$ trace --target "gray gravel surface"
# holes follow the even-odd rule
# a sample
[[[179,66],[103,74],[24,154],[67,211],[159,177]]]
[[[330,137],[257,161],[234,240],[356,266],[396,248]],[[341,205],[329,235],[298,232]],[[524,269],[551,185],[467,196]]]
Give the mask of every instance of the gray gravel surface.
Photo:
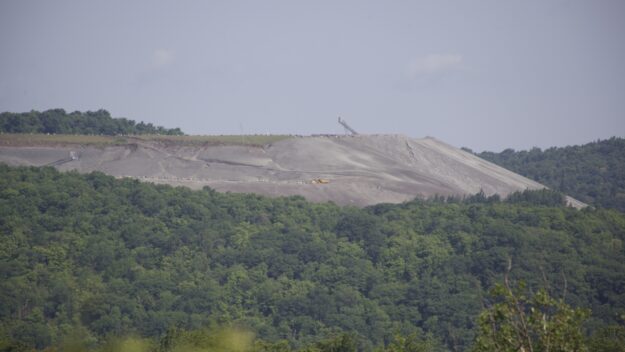
[[[218,191],[247,192],[273,196],[301,195],[314,202],[332,201],[338,204],[362,206],[385,202],[398,203],[418,197],[424,197],[474,194],[482,190],[487,195],[497,194],[504,196],[515,191],[546,188],[545,186],[433,138],[414,139],[401,135],[359,135],[347,136],[294,137],[262,147],[223,145],[202,146],[164,145],[157,142],[142,142],[128,145],[100,147],[74,145],[70,146],[58,146],[0,147],[0,161],[12,165],[53,165],[61,170],[76,170],[80,172],[100,171],[118,177],[129,177],[151,182],[185,186],[196,189],[208,186]],[[71,151],[78,152],[78,160],[67,160]],[[569,197],[570,205],[580,207],[585,205]],[[316,183],[320,178],[328,183]]]

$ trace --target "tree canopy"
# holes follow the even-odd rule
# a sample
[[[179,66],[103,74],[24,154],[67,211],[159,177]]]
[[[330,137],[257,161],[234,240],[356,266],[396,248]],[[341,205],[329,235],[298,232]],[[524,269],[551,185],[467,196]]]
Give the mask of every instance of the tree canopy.
[[[138,122],[124,118],[113,118],[108,111],[104,110],[81,112],[77,111],[69,113],[62,109],[52,109],[41,112],[35,111],[22,113],[0,112],[0,132],[7,133],[31,133],[64,134],[109,135],[132,135],[149,134],[172,135],[184,135],[180,128],[169,129],[149,123]]]
[[[515,263],[512,275],[536,292],[547,282],[552,282],[545,292],[554,293],[566,277],[567,287],[566,304],[592,310],[584,331],[603,331],[613,324],[621,324],[625,313],[625,214],[605,209],[576,210],[552,202],[554,196],[519,196],[513,201],[479,197],[463,200],[416,200],[402,204],[382,204],[364,209],[306,202],[302,197],[270,198],[249,194],[218,193],[208,188],[199,191],[114,178],[100,173],[61,173],[52,168],[14,168],[0,165],[0,346],[39,348],[60,346],[74,334],[93,346],[103,346],[110,336],[134,336],[162,341],[173,328],[191,333],[212,325],[241,327],[274,348],[348,348],[369,351],[377,346],[397,351],[426,346],[431,350],[465,351],[471,347],[476,335],[485,292],[503,279],[509,257]]]
[[[614,137],[606,140],[600,140],[580,146],[555,147],[544,150],[533,148],[528,151],[515,151],[511,149],[507,149],[499,153],[489,152],[483,152],[476,155],[480,157],[539,182],[551,188],[574,197],[588,204],[625,211],[625,139]]]

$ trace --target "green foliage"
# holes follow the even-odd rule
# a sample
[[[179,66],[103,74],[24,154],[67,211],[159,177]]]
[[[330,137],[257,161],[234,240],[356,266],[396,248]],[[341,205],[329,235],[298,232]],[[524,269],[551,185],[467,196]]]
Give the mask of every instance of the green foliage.
[[[154,352],[251,352],[254,348],[254,334],[248,331],[232,328],[215,328],[211,329],[205,329],[190,331],[186,331],[175,329],[170,329],[162,339],[159,348]]]
[[[419,336],[416,332],[407,336],[403,336],[399,334],[395,335],[394,339],[387,348],[379,350],[381,352],[428,352],[441,351],[442,347],[431,336],[423,337]]]
[[[561,300],[553,299],[543,288],[529,298],[522,283],[516,291],[509,286],[507,280],[505,285],[498,285],[493,289],[492,294],[501,300],[480,314],[478,321],[479,326],[476,341],[471,351],[478,352],[514,352],[518,351],[547,352],[578,352],[587,351],[582,330],[582,324],[588,315],[587,309],[573,309]]]
[[[357,352],[358,348],[358,345],[355,338],[351,335],[347,334],[342,334],[338,336],[318,343],[317,344],[317,349],[321,352]]]
[[[41,112],[35,111],[24,113],[16,113],[6,112],[0,113],[0,133],[28,133],[61,134],[106,135],[134,135],[147,134],[170,135],[184,135],[180,128],[169,129],[159,126],[155,126],[150,123],[146,124],[144,122],[136,123],[135,121],[124,118],[112,118],[107,110],[67,113],[62,109],[52,109]]]
[[[540,190],[527,190],[520,192],[515,192],[507,196],[505,202],[512,203],[530,205],[541,205],[554,207],[566,205],[566,200],[564,195],[559,192],[547,189],[542,189]]]
[[[114,178],[100,173],[61,173],[52,168],[13,168],[0,165],[0,347],[28,349],[63,346],[77,333],[88,349],[103,348],[115,335],[148,338],[152,347],[172,330],[195,332],[213,326],[237,326],[265,341],[249,347],[273,351],[317,349],[354,345],[330,340],[348,334],[359,350],[370,351],[377,347],[409,350],[434,336],[431,344],[454,351],[467,350],[475,337],[482,289],[500,281],[509,257],[519,259],[513,274],[533,288],[542,285],[544,275],[549,282],[560,283],[567,277],[567,305],[592,309],[587,326],[591,332],[619,322],[625,310],[625,215],[613,210],[572,208],[501,201],[473,202],[417,201],[362,209],[306,202],[302,197],[269,198],[248,194],[219,193],[207,188],[199,191]],[[196,333],[184,333],[183,337],[193,340]],[[393,340],[396,333],[407,338]]]
[[[621,325],[610,325],[600,329],[591,337],[587,343],[590,351],[595,352],[621,352],[625,351],[625,326]]]
[[[539,182],[553,189],[573,197],[588,204],[625,211],[625,139],[614,137],[578,146],[569,146],[561,148],[550,148],[543,151],[539,148],[533,148],[528,151],[515,151],[511,149],[507,149],[499,153],[485,152],[476,154],[480,157]]]

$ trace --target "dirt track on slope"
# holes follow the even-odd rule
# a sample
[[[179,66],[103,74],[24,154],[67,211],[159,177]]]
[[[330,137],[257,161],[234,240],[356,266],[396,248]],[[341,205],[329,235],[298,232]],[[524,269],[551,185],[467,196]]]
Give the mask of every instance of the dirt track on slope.
[[[275,196],[301,195],[315,202],[332,201],[338,204],[362,206],[385,202],[398,203],[418,197],[424,197],[474,194],[482,190],[488,195],[497,194],[504,196],[514,191],[546,188],[542,185],[433,138],[413,139],[399,135],[359,135],[346,136],[293,137],[262,147],[235,145],[211,145],[165,144],[147,141],[125,145],[97,146],[74,145],[52,146],[0,146],[0,161],[12,165],[25,165],[42,166],[65,160],[56,166],[59,170],[76,170],[80,172],[100,171],[118,177],[130,177],[150,182],[184,186],[197,189],[207,186],[219,191],[246,192]],[[71,150],[79,155],[78,160],[67,160]],[[312,182],[319,179],[327,180],[328,184]],[[576,203],[570,198],[573,206],[583,206],[583,203]]]

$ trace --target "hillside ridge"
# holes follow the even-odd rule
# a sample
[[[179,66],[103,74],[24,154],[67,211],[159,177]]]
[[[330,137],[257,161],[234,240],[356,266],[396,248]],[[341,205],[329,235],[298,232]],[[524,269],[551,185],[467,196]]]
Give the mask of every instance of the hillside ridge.
[[[155,183],[162,183],[199,189],[205,186],[224,192],[256,193],[271,196],[301,195],[314,202],[332,201],[341,205],[365,206],[380,203],[400,203],[417,197],[426,198],[436,196],[464,196],[482,191],[487,195],[497,194],[505,196],[516,191],[546,188],[540,184],[432,137],[415,139],[399,134],[339,136],[338,135],[296,136],[268,139],[269,143],[255,145],[239,143],[232,139],[229,143],[185,143],[185,137],[158,139],[126,137],[116,143],[103,143],[95,145],[76,143],[36,144],[8,144],[5,136],[0,136],[0,161],[11,165],[54,166],[60,170],[76,170],[80,172],[100,171],[118,177],[128,177]],[[569,204],[578,207],[585,205],[569,197]]]

